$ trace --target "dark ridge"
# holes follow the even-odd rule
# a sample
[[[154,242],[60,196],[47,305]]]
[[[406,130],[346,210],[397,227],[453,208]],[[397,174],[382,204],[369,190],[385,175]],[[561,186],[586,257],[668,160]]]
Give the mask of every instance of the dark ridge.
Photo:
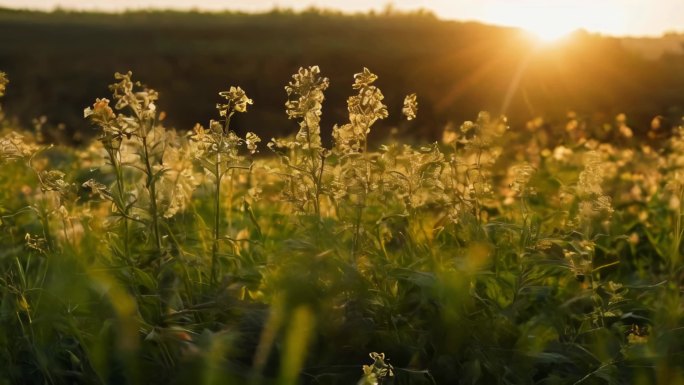
[[[0,9],[0,70],[7,72],[11,82],[3,102],[6,111],[28,126],[33,117],[45,115],[53,140],[82,140],[94,134],[82,117],[82,110],[97,97],[108,97],[113,72],[132,70],[136,78],[161,92],[160,107],[168,113],[167,124],[185,131],[216,116],[217,92],[239,84],[256,103],[234,123],[238,131],[252,130],[268,138],[296,131],[296,123],[287,120],[283,107],[286,96],[283,87],[299,67],[317,64],[332,81],[324,108],[323,131],[329,131],[333,124],[346,122],[346,99],[351,93],[352,75],[367,67],[380,76],[378,84],[385,94],[391,115],[375,132],[383,137],[390,127],[398,127],[401,134],[435,141],[446,123],[474,119],[480,109],[508,115],[515,127],[542,113],[550,120],[561,120],[569,109],[575,110],[594,124],[611,122],[615,113],[626,112],[635,131],[643,131],[652,117],[659,114],[678,119],[684,105],[684,58],[679,52],[648,59],[625,47],[619,39],[579,32],[555,46],[541,47],[519,30],[474,23],[443,21],[428,13],[353,15],[311,10],[307,12],[275,11],[261,14],[148,11],[114,14],[59,11],[48,13]],[[401,119],[402,97],[412,92],[418,93],[420,108],[418,119],[408,124]],[[67,127],[60,135],[50,129],[63,122]]]

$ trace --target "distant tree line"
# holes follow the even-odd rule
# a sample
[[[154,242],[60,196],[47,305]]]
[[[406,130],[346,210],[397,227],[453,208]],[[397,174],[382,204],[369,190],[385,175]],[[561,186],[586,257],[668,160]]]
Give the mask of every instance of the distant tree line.
[[[276,11],[262,14],[222,13],[141,12],[114,14],[55,12],[50,13],[0,10],[0,68],[12,79],[4,103],[4,111],[28,127],[36,117],[46,116],[45,133],[53,139],[78,142],[94,135],[81,111],[96,97],[108,93],[104,86],[112,82],[112,72],[132,70],[135,76],[161,92],[159,107],[167,112],[167,125],[187,131],[197,122],[205,122],[213,116],[218,91],[239,84],[255,100],[249,114],[240,115],[237,126],[267,137],[295,131],[297,126],[282,112],[286,96],[283,82],[301,66],[318,65],[331,82],[323,109],[322,132],[326,135],[334,123],[345,122],[347,96],[352,94],[352,75],[367,66],[380,76],[377,83],[384,93],[391,115],[376,132],[379,136],[393,127],[401,135],[436,139],[446,124],[474,117],[480,109],[508,115],[514,127],[540,115],[550,120],[562,120],[569,109],[577,112],[593,125],[609,122],[619,113],[624,112],[637,134],[643,133],[654,116],[663,115],[673,124],[684,114],[684,57],[679,54],[665,55],[654,61],[626,49],[619,39],[579,32],[559,44],[542,47],[519,30],[473,23],[443,21],[426,12],[404,14],[393,11],[366,15],[350,15],[312,10],[306,12]],[[409,123],[401,122],[401,104],[405,95],[414,92],[418,94],[419,108],[418,119]]]

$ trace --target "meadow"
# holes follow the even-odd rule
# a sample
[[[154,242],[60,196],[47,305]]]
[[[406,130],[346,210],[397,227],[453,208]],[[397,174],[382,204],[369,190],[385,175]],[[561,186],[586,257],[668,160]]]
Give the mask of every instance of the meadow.
[[[322,67],[303,67],[271,91],[281,96],[291,133],[274,138],[261,138],[237,123],[259,103],[236,84],[216,95],[216,110],[192,129],[167,128],[167,116],[184,111],[158,109],[159,94],[131,73],[116,73],[108,93],[81,108],[95,139],[80,147],[49,144],[40,131],[26,129],[3,117],[0,140],[0,384],[520,384],[684,384],[683,218],[684,127],[675,124],[672,131],[655,115],[647,131],[636,135],[627,114],[619,114],[607,124],[595,125],[574,112],[552,125],[539,117],[512,129],[506,117],[480,112],[467,121],[440,127],[440,141],[417,143],[385,131],[379,144],[368,139],[390,114],[409,130],[424,106],[420,94],[408,93],[400,106],[387,104],[375,73],[363,67],[344,84],[331,84]],[[331,127],[320,123],[327,89],[347,90],[346,119]],[[0,95],[13,85],[1,74]]]

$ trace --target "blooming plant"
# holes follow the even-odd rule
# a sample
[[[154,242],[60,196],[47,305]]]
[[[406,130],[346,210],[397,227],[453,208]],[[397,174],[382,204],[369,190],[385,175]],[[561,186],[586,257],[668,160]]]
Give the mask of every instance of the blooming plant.
[[[257,151],[257,144],[262,140],[255,134],[249,131],[244,139],[239,137],[230,127],[231,117],[238,112],[243,113],[247,111],[247,106],[253,103],[241,88],[231,86],[229,90],[218,93],[227,101],[223,103],[219,103],[216,107],[223,121],[210,120],[208,130],[197,124],[190,136],[192,155],[201,165],[207,174],[213,178],[214,186],[214,213],[211,272],[211,281],[216,283],[219,266],[218,258],[220,253],[222,208],[221,203],[221,186],[224,179],[228,174],[231,184],[236,170],[251,172],[252,166],[252,161],[247,161],[240,151],[240,147],[246,147],[250,155],[254,155]]]
[[[325,91],[329,86],[329,78],[322,77],[318,65],[306,68],[300,68],[298,72],[292,76],[292,81],[285,87],[288,97],[285,107],[289,119],[300,119],[298,132],[292,140],[287,139],[273,140],[267,146],[277,154],[282,164],[285,168],[284,174],[287,178],[285,187],[283,191],[283,197],[294,205],[299,213],[312,213],[320,218],[321,213],[322,195],[326,193],[324,180],[326,160],[330,151],[324,148],[321,141],[320,124]]]
[[[596,126],[571,112],[565,120],[534,118],[521,130],[505,118],[482,112],[473,121],[446,124],[440,143],[409,143],[389,134],[380,144],[370,137],[394,132],[384,125],[394,98],[385,98],[377,85],[378,76],[366,68],[354,75],[353,94],[347,100],[348,122],[333,127],[331,146],[321,122],[325,94],[332,85],[317,66],[299,68],[285,87],[285,114],[296,124],[290,137],[270,139],[267,152],[259,152],[261,140],[255,133],[238,134],[233,126],[236,114],[247,113],[253,102],[239,86],[220,92],[216,118],[189,130],[164,127],[166,113],[158,110],[158,93],[134,80],[131,73],[116,74],[110,99],[97,98],[83,113],[100,135],[82,148],[45,144],[37,129],[48,120],[38,118],[33,131],[18,129],[10,119],[0,124],[0,364],[0,383],[52,384],[205,382],[215,383],[438,384],[482,384],[595,383],[678,384],[684,378],[682,288],[684,129],[676,126],[670,139],[638,144],[643,130],[620,114],[614,122]],[[417,95],[410,93],[398,107],[410,125],[419,124]],[[657,116],[649,130],[665,131]],[[0,95],[5,92],[6,76],[0,72]]]

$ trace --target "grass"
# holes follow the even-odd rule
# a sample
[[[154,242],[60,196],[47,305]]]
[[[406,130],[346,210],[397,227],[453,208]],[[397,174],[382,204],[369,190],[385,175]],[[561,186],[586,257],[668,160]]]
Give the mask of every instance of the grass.
[[[452,384],[684,384],[684,354],[681,247],[683,129],[675,130],[670,139],[647,145],[631,136],[627,118],[619,115],[611,128],[617,140],[605,144],[593,138],[606,136],[605,126],[595,130],[570,114],[566,125],[550,129],[540,120],[531,121],[525,134],[509,128],[507,119],[484,113],[458,127],[446,126],[442,142],[414,146],[391,138],[375,149],[366,140],[375,123],[391,114],[370,69],[355,75],[348,103],[349,121],[333,127],[334,146],[327,147],[321,137],[320,116],[329,82],[318,67],[301,68],[287,85],[286,115],[295,122],[292,137],[271,139],[264,148],[255,134],[236,135],[230,117],[247,112],[252,101],[238,86],[222,92],[216,119],[185,133],[165,128],[156,106],[158,93],[133,80],[131,73],[116,75],[111,100],[98,99],[84,114],[100,136],[86,148],[53,147],[4,120],[0,142],[0,384],[135,384],[200,382],[206,384]],[[419,112],[420,95],[408,95],[402,111],[410,122]]]

